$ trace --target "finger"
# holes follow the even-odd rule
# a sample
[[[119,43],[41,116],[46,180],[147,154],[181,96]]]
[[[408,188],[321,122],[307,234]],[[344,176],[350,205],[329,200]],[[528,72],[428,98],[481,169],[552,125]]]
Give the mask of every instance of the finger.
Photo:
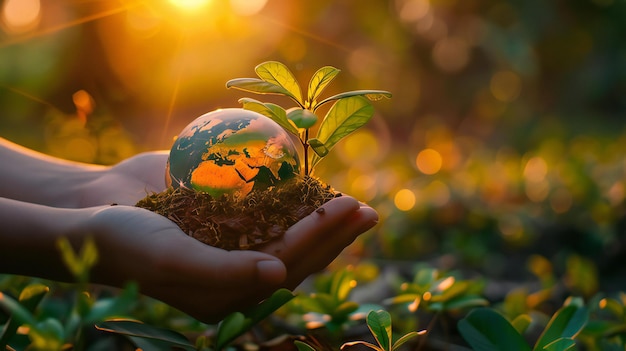
[[[189,241],[185,246],[178,244],[177,251],[185,251],[175,257],[169,257],[162,261],[162,271],[168,272],[173,281],[184,283],[196,280],[203,282],[208,286],[217,286],[224,288],[232,286],[239,287],[254,282],[272,285],[279,285],[286,277],[286,268],[280,260],[270,255],[261,252],[251,251],[227,251],[209,246],[189,237],[179,239]]]
[[[378,215],[375,210],[367,206],[361,208],[350,216],[346,220],[336,231],[332,238],[323,243],[312,248],[309,252],[298,259],[288,264],[288,277],[285,286],[292,289],[308,276],[325,268],[329,264],[348,246],[361,234],[372,228],[378,221]]]
[[[274,241],[261,250],[276,256],[288,264],[309,251],[316,245],[327,240],[333,235],[332,230],[335,227],[351,213],[357,211],[360,207],[359,203],[354,198],[347,196],[343,196],[331,200],[312,213],[301,220],[288,229],[281,240]]]

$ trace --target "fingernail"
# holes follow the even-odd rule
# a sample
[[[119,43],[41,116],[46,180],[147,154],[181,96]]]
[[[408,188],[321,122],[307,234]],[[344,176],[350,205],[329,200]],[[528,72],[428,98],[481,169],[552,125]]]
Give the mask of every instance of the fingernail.
[[[284,265],[281,261],[277,260],[265,260],[261,261],[258,261],[256,266],[259,273],[259,279],[268,282],[272,284],[279,284],[283,282],[286,278],[286,269]]]

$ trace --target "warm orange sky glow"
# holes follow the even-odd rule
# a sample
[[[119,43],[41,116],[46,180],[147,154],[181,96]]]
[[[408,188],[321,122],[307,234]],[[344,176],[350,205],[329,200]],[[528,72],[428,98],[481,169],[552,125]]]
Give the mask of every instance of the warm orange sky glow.
[[[204,7],[208,5],[213,1],[211,0],[169,0],[172,4],[183,10],[188,11],[192,11],[197,10]]]

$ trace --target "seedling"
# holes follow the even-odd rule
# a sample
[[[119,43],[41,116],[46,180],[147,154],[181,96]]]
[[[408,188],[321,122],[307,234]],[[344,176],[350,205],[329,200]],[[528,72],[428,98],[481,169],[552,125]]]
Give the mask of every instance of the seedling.
[[[431,312],[443,312],[453,310],[462,310],[487,305],[488,301],[475,292],[480,288],[480,284],[465,280],[459,280],[451,275],[445,275],[436,269],[427,267],[419,270],[415,275],[413,281],[404,283],[401,287],[401,292],[396,296],[387,301],[393,304],[406,304],[410,311],[415,312],[419,308]]]
[[[243,98],[239,100],[244,109],[255,111],[269,117],[299,139],[303,147],[304,159],[304,175],[308,177],[319,161],[329,153],[336,143],[354,131],[367,123],[373,115],[374,111],[371,101],[376,101],[385,98],[391,98],[391,93],[383,90],[359,90],[342,93],[317,101],[323,91],[340,72],[337,68],[330,66],[322,67],[314,73],[309,82],[306,100],[302,95],[300,86],[292,72],[282,63],[274,61],[267,61],[256,66],[255,71],[259,78],[243,78],[233,79],[227,82],[226,87],[259,94],[272,94],[286,96],[296,103],[296,107],[285,109],[273,103],[266,103],[250,98]],[[335,102],[320,123],[316,137],[310,138],[310,129],[317,124],[318,120],[317,112],[320,107],[331,102]],[[309,157],[309,147],[315,152]]]
[[[320,276],[316,282],[316,292],[309,295],[300,295],[294,301],[291,307],[295,310],[299,310],[305,314],[302,319],[306,321],[306,327],[311,329],[315,328],[324,327],[333,335],[338,336],[353,320],[355,314],[359,313],[359,304],[349,299],[350,294],[357,283],[354,277],[354,273],[351,269],[347,268],[335,272],[329,275],[324,276]]]
[[[400,347],[402,345],[411,339],[421,334],[415,331],[406,334],[402,336],[394,342],[392,332],[392,323],[391,316],[386,310],[380,310],[376,311],[370,311],[367,317],[367,324],[370,331],[378,344],[374,344],[363,341],[357,341],[344,343],[341,347],[341,350],[357,345],[363,345],[375,351],[397,351]]]
[[[374,114],[373,105],[369,102],[391,97],[389,92],[378,90],[361,90],[342,93],[318,101],[320,94],[340,71],[330,65],[319,69],[310,80],[307,95],[304,99],[297,81],[291,71],[282,63],[271,61],[258,65],[255,70],[259,78],[242,78],[230,80],[226,86],[260,94],[276,94],[289,97],[297,106],[287,109],[272,103],[265,103],[249,98],[239,99],[244,108],[224,109],[210,112],[195,119],[180,133],[171,150],[166,173],[167,190],[157,194],[150,194],[135,205],[162,215],[174,221],[185,232],[203,243],[225,249],[253,249],[279,237],[291,226],[331,199],[340,195],[329,186],[310,176],[315,165],[343,138],[368,122]],[[333,103],[318,127],[316,136],[310,139],[311,128],[317,125],[319,107]],[[290,134],[297,137],[303,148],[302,162],[300,162],[300,151]]]

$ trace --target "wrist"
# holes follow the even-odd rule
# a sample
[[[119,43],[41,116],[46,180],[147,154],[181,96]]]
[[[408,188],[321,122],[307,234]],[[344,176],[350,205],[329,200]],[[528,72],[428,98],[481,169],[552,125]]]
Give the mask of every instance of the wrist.
[[[9,142],[4,139],[0,138],[0,158],[6,166],[0,172],[0,196],[21,201],[58,207],[73,208],[80,207],[84,191],[90,183],[106,172],[109,167],[86,164],[64,160],[39,153]]]
[[[0,273],[34,276],[47,279],[63,281],[74,281],[73,277],[63,261],[58,242],[63,236],[67,238],[75,250],[80,248],[87,229],[85,225],[87,219],[95,209],[94,208],[76,209],[57,208],[0,198],[0,249]]]

